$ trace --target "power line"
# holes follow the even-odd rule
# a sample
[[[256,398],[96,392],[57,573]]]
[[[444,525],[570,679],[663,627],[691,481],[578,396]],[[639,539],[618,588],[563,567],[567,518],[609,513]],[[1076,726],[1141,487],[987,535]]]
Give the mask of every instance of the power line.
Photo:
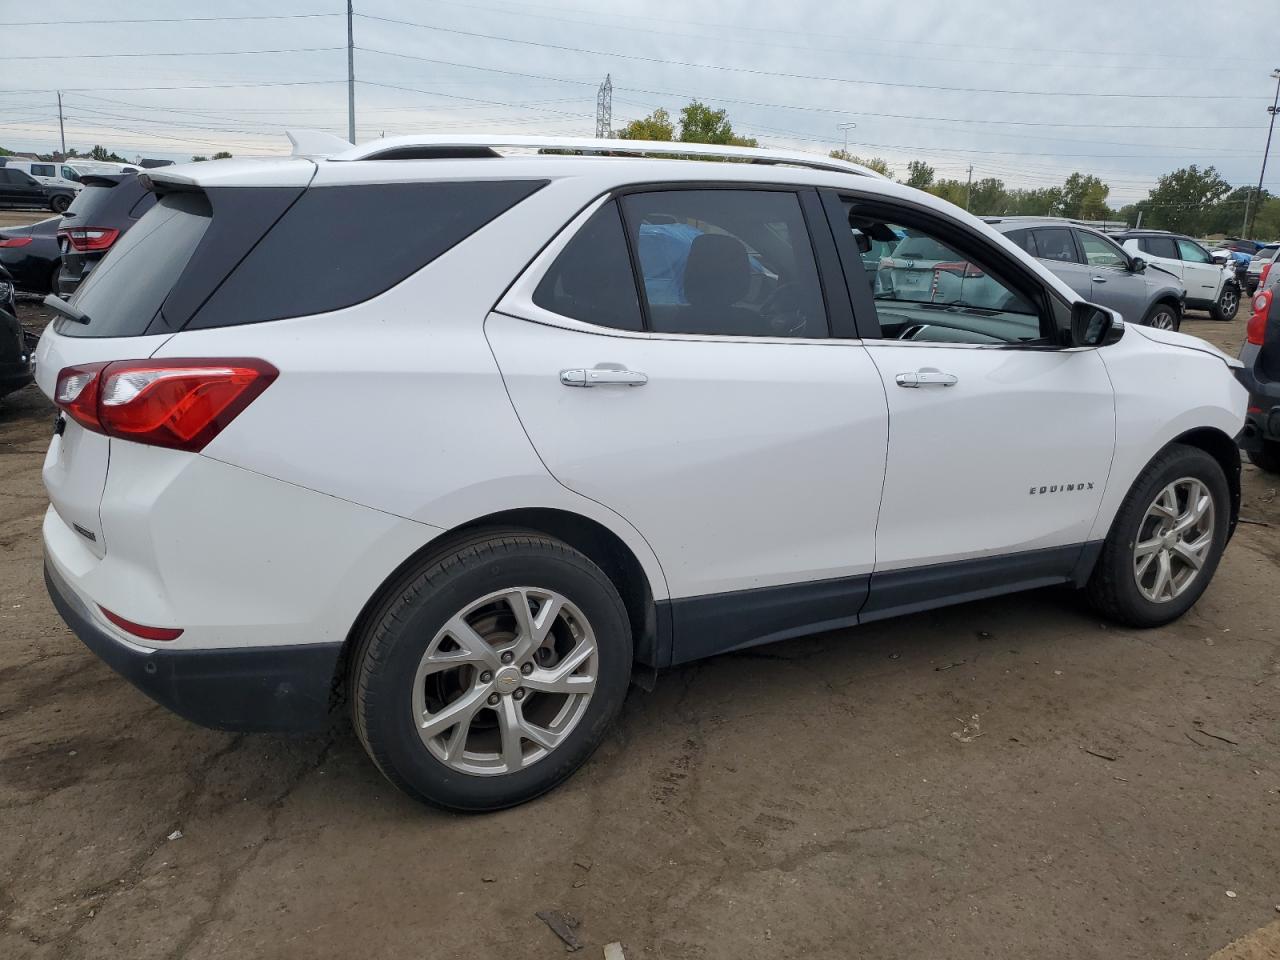
[[[346,83],[345,79],[337,80],[284,81],[258,81],[235,83],[188,85],[143,86],[121,87],[98,86],[83,88],[62,87],[63,92],[115,91],[159,91],[275,87],[282,87]],[[54,93],[58,88],[15,88],[8,90],[0,90],[0,94],[27,93]]]
[[[960,93],[981,93],[1022,96],[1071,97],[1154,100],[1222,100],[1221,94],[1188,94],[1184,95],[1135,93],[1042,90],[1019,90],[1003,88],[956,87],[944,85],[919,84],[783,72],[715,64],[707,64],[528,40],[367,14],[359,14],[364,19],[416,27],[442,33],[563,51],[698,69],[812,81]],[[370,52],[412,57],[371,48],[359,47]]]
[[[14,56],[0,56],[0,60],[17,61],[44,60],[89,59],[168,57],[213,56],[229,56],[321,52],[327,52],[347,49],[342,46],[324,47],[264,49],[260,50],[203,51],[91,54],[24,55]]]
[[[148,18],[63,20],[12,22],[0,22],[0,26],[18,27],[35,26],[99,25],[112,24],[138,24],[239,21],[294,20],[341,16],[341,13],[309,13],[305,14],[236,16]]]

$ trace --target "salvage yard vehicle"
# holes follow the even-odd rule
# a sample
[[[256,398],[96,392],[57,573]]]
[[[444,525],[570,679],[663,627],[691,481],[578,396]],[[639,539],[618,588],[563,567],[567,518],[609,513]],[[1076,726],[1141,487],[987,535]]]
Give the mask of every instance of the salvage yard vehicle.
[[[57,232],[61,252],[57,294],[70,296],[119,240],[155,203],[155,194],[137,174],[95,175],[90,173],[83,178],[84,189],[64,214]]]
[[[32,382],[31,363],[32,347],[16,314],[15,287],[10,276],[4,268],[0,266],[0,399]]]
[[[51,210],[56,213],[61,213],[70,205],[76,194],[76,189],[57,185],[42,184],[21,169],[0,166],[0,207],[37,208]]]
[[[1080,297],[1118,312],[1125,321],[1177,332],[1184,311],[1185,289],[1180,278],[1164,271],[1148,272],[1146,260],[1127,252],[1107,235],[1060,218],[1007,217],[987,218],[987,222],[1033,256],[1071,287]]]
[[[1270,280],[1252,299],[1252,308],[1239,358],[1243,365],[1242,380],[1249,392],[1246,424],[1239,443],[1255,465],[1270,473],[1280,474],[1280,306],[1274,305],[1278,289]]]
[[[1005,236],[954,206],[849,163],[801,153],[703,145],[658,143],[547,138],[396,137],[354,147],[322,134],[296,134],[293,159],[215,161],[149,171],[158,202],[101,262],[41,337],[35,376],[61,411],[42,474],[52,503],[43,523],[46,583],[59,613],[92,651],[160,703],[201,724],[237,730],[314,729],[345,705],[374,764],[409,795],[454,810],[492,810],[531,800],[583,765],[617,715],[632,679],[714,654],[1027,588],[1066,583],[1081,588],[1104,615],[1135,628],[1162,625],[1186,613],[1207,587],[1238,518],[1245,396],[1236,361],[1194,337],[1127,323],[1088,301]],[[912,236],[932,239],[961,276],[980,276],[1001,298],[929,300],[878,285],[863,256]],[[672,243],[671,224],[692,225],[676,284],[646,245]]]
[[[20,290],[42,294],[58,291],[57,280],[61,265],[61,256],[56,232],[62,218],[55,216],[27,225],[0,228],[0,265],[7,269]]]
[[[1262,246],[1252,257],[1247,268],[1245,281],[1247,292],[1251,296],[1256,292],[1261,283],[1263,270],[1268,269],[1280,252],[1280,244],[1273,243]]]
[[[1241,298],[1241,291],[1234,267],[1215,262],[1209,251],[1190,237],[1154,230],[1130,230],[1110,235],[1131,255],[1144,257],[1149,266],[1157,267],[1174,275],[1183,283],[1186,291],[1186,304],[1188,308],[1208,311],[1216,321],[1229,321],[1235,317]]]

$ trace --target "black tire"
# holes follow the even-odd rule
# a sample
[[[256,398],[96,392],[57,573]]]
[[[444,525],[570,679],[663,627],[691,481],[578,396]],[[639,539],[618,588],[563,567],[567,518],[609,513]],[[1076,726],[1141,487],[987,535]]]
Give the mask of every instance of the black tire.
[[[563,543],[534,532],[503,530],[480,535],[428,558],[402,579],[372,616],[357,643],[350,670],[350,695],[354,726],[371,759],[387,779],[413,798],[450,810],[473,812],[497,810],[529,801],[563,782],[591,756],[621,707],[629,685],[632,666],[632,640],[628,613],[613,583],[589,558]],[[475,601],[497,591],[519,586],[558,591],[581,611],[595,636],[598,656],[595,688],[579,721],[548,754],[517,771],[485,776],[453,769],[429,750],[416,730],[412,700],[418,664],[444,623]]]
[[[71,203],[71,199],[65,195],[60,194],[52,197],[50,201],[50,209],[56,213],[61,214],[67,210]]]
[[[51,272],[49,282],[49,292],[59,296],[60,293],[60,286],[59,282],[62,269],[61,263],[56,264]]]
[[[1142,320],[1142,325],[1176,331],[1180,330],[1180,322],[1181,318],[1178,310],[1167,302],[1156,302]],[[1167,326],[1159,321],[1167,316]]]
[[[1198,600],[1211,580],[1225,548],[1230,522],[1231,501],[1227,481],[1220,465],[1213,457],[1198,448],[1172,444],[1155,457],[1137,478],[1121,505],[1086,588],[1089,601],[1104,616],[1130,626],[1144,628],[1160,626],[1181,617]],[[1150,601],[1139,592],[1134,570],[1134,549],[1148,508],[1167,485],[1184,477],[1196,478],[1205,484],[1214,503],[1213,539],[1200,572],[1180,596],[1158,603]]]
[[[1280,474],[1280,441],[1264,440],[1260,449],[1255,451],[1249,451],[1247,455],[1250,461],[1264,471],[1275,474]]]
[[[1232,283],[1226,283],[1217,302],[1213,306],[1210,312],[1212,317],[1215,321],[1226,322],[1234,319],[1238,311],[1240,303],[1240,290]]]

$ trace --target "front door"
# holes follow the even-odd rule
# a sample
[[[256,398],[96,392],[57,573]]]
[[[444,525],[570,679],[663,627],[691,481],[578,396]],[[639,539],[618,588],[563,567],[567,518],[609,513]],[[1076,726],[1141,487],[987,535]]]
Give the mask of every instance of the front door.
[[[1223,279],[1223,268],[1213,262],[1207,251],[1191,240],[1177,239],[1178,250],[1183,266],[1183,278],[1188,300],[1204,303],[1213,303],[1217,301]]]
[[[942,245],[964,281],[944,303],[907,295],[864,276],[861,289],[875,292],[858,315],[867,350],[879,371],[889,403],[888,459],[876,544],[876,565],[864,619],[922,608],[949,600],[1069,579],[1096,517],[1110,466],[1115,434],[1114,393],[1097,349],[1057,349],[1051,303],[1040,281],[996,247],[918,209],[850,198],[831,214],[848,216],[855,238],[899,235]]]
[[[876,368],[856,340],[833,338],[808,223],[821,215],[816,193],[790,190],[692,189],[635,192],[594,205],[555,240],[487,318],[485,329],[517,413],[547,469],[566,487],[601,503],[629,521],[648,541],[662,565],[679,622],[680,601],[697,598],[735,612],[751,641],[778,633],[750,620],[753,609],[767,619],[777,602],[795,603],[791,618],[851,622],[861,605],[874,559],[875,529],[888,435],[884,393]],[[685,637],[685,658],[736,645],[735,639],[707,629]],[[849,306],[827,231],[824,242],[832,264],[822,276]]]
[[[1107,238],[1089,231],[1075,230],[1078,242],[1089,267],[1092,287],[1091,301],[1119,312],[1125,321],[1137,324],[1143,322],[1147,308],[1148,290],[1146,278],[1130,269],[1130,259],[1119,246]]]

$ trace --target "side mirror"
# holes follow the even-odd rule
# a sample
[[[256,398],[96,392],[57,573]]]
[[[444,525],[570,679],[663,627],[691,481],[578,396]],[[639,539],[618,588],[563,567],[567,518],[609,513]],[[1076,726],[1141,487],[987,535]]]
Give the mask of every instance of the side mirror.
[[[1130,268],[1131,272],[1140,274],[1145,272],[1147,265],[1146,261],[1141,257],[1135,256],[1131,258],[1131,263]]]
[[[1077,347],[1096,347],[1112,342],[1116,339],[1113,335],[1118,329],[1114,315],[1110,310],[1087,302],[1077,302],[1072,306],[1071,316],[1070,345]]]

